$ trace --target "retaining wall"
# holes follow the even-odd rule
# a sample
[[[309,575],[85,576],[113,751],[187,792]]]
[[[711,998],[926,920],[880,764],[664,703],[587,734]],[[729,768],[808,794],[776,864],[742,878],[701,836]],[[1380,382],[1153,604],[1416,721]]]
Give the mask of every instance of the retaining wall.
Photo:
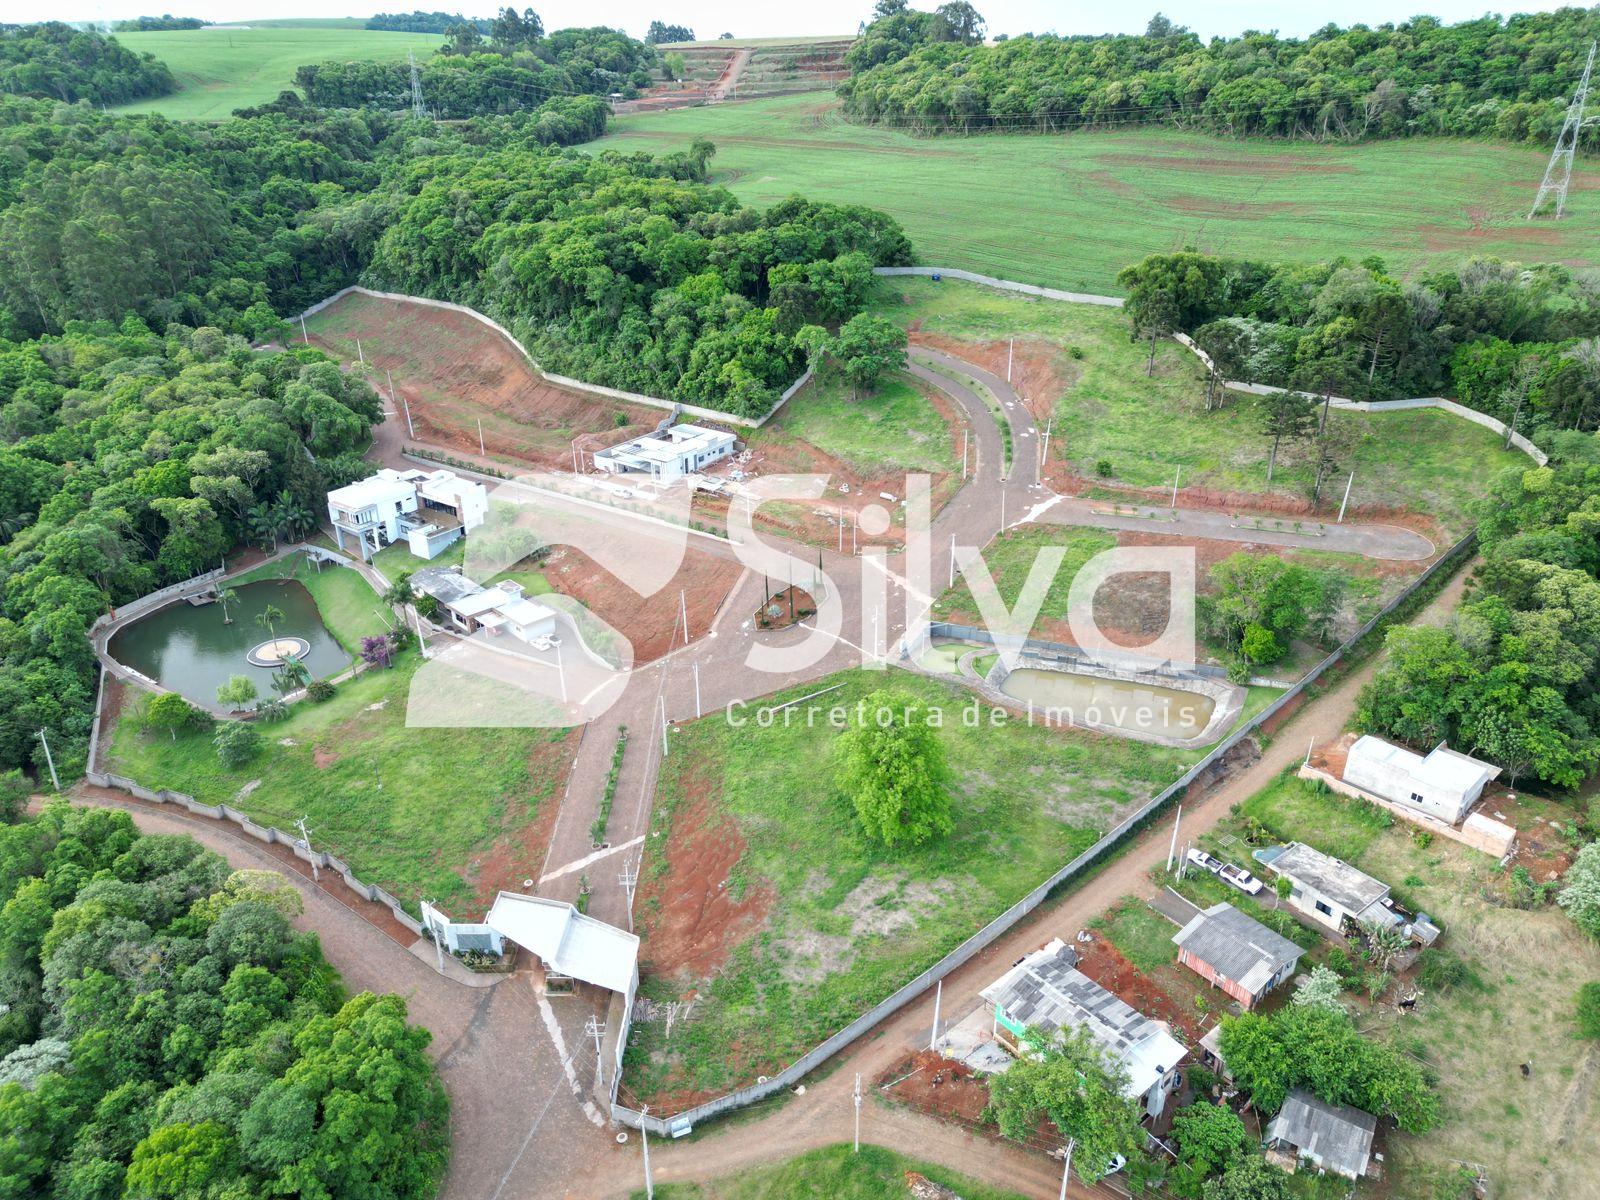
[[[301,321],[351,294],[433,307],[466,315],[493,329],[508,340],[541,378],[556,385],[602,397],[668,410],[674,414],[683,413],[709,420],[758,429],[774,416],[783,406],[813,376],[810,367],[786,389],[768,411],[760,417],[747,417],[643,394],[593,384],[545,371],[516,337],[506,328],[488,316],[467,306],[420,296],[379,291],[353,284],[311,306],[289,320]]]
[[[1100,861],[1130,836],[1184,796],[1191,785],[1275,715],[1294,704],[1343,657],[1436,578],[1453,574],[1470,556],[1476,545],[1476,534],[1470,534],[1457,543],[1294,686],[1226,738],[1172,784],[1137,809],[1095,843],[917,977],[765,1082],[751,1085],[678,1113],[647,1117],[639,1111],[613,1103],[612,1119],[634,1128],[644,1127],[657,1136],[668,1136],[670,1124],[697,1123],[759,1101],[791,1087],[837,1052],[915,999],[999,939],[1059,889]]]

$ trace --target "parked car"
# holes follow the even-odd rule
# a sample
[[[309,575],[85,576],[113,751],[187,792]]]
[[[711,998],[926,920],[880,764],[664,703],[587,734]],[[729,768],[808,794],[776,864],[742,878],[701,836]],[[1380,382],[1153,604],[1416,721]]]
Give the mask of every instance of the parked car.
[[[560,644],[559,637],[552,635],[532,638],[528,643],[535,649],[541,651],[550,651]]]
[[[1222,879],[1244,892],[1253,895],[1260,893],[1263,889],[1263,883],[1244,868],[1231,864],[1225,864],[1218,873]]]
[[[1219,873],[1223,868],[1223,863],[1198,848],[1190,848],[1187,853],[1187,858],[1190,864],[1201,868],[1213,874]]]

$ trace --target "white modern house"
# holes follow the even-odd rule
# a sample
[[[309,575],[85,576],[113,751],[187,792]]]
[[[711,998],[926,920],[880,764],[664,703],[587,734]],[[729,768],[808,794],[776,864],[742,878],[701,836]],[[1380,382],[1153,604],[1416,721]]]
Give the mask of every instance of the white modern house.
[[[439,604],[439,616],[443,623],[468,636],[481,628],[493,636],[507,635],[528,643],[557,633],[557,614],[552,608],[524,597],[522,585],[506,580],[486,589],[465,576],[457,568],[430,567],[417,571],[409,579],[414,591],[433,597]]]
[[[1396,804],[1408,806],[1453,826],[1460,823],[1481,796],[1485,786],[1500,774],[1499,766],[1453,751],[1443,742],[1425,756],[1368,734],[1358,739],[1348,750],[1343,776],[1345,782]]]
[[[1048,1038],[1083,1028],[1103,1051],[1109,1064],[1127,1073],[1126,1092],[1152,1119],[1160,1114],[1182,1081],[1177,1068],[1188,1052],[1171,1034],[1166,1024],[1147,1017],[1077,970],[1077,951],[1058,938],[1026,956],[980,994],[993,1005],[992,1035],[1015,1056],[1032,1053],[1023,1036],[1029,1029]]]
[[[428,560],[488,518],[488,495],[485,486],[445,470],[396,470],[384,467],[373,476],[327,493],[328,518],[340,550],[355,549],[365,562],[385,546],[404,539],[413,555]]]
[[[733,454],[736,448],[735,434],[703,426],[686,423],[660,429],[597,452],[593,456],[594,466],[601,471],[616,475],[641,474],[659,482],[675,481]]]
[[[1303,844],[1298,842],[1256,850],[1253,856],[1270,871],[1290,882],[1288,905],[1336,935],[1371,924],[1386,928],[1399,928],[1414,942],[1430,946],[1442,932],[1424,913],[1411,914],[1390,897],[1390,886],[1349,864]]]

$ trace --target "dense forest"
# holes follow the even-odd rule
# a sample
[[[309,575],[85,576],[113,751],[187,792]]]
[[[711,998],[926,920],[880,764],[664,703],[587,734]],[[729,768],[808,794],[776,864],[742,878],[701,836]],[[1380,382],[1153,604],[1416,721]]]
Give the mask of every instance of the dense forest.
[[[1136,335],[1155,336],[1175,331],[1191,333],[1224,378],[1365,399],[1447,394],[1534,435],[1561,429],[1594,430],[1600,423],[1600,275],[1556,265],[1523,265],[1484,259],[1403,282],[1390,277],[1379,259],[1303,265],[1270,264],[1184,252],[1150,257],[1118,276],[1130,292],[1128,307]]]
[[[38,729],[48,729],[58,764],[75,774],[84,762],[95,693],[95,659],[86,632],[96,618],[126,601],[210,568],[241,538],[306,532],[327,490],[363,473],[359,456],[381,411],[376,394],[312,349],[264,354],[216,330],[172,326],[157,334],[131,316],[121,323],[72,323],[64,335],[0,346],[0,576],[0,769],[43,764]]]
[[[485,18],[468,18],[459,13],[448,13],[441,11],[414,10],[406,13],[379,13],[368,19],[364,27],[372,30],[445,34],[457,25],[472,25],[485,34],[489,32],[492,22]]]
[[[97,105],[114,105],[171,93],[178,87],[169,67],[148,54],[135,54],[112,38],[72,28],[58,21],[24,26],[0,26],[0,92],[70,102],[85,100]]]
[[[188,17],[176,17],[169,14],[160,16],[141,16],[135,19],[119,21],[113,26],[114,32],[136,32],[159,31],[190,30],[204,28],[207,23],[200,18]]]
[[[448,1099],[426,1054],[429,1032],[408,1024],[404,999],[367,993],[347,998],[315,935],[292,929],[302,898],[279,874],[265,871],[230,872],[225,862],[189,837],[140,836],[124,811],[70,808],[63,802],[24,822],[0,829],[0,1196],[46,1200],[113,1200],[117,1197],[237,1198],[288,1195],[344,1200],[429,1200],[448,1160]]]
[[[1547,787],[1575,789],[1600,767],[1600,436],[1565,433],[1554,438],[1548,467],[1507,470],[1483,505],[1478,529],[1483,559],[1472,589],[1447,627],[1405,626],[1389,632],[1383,666],[1361,695],[1357,716],[1360,727],[1428,748],[1448,739],[1451,746],[1502,765],[1504,783],[1514,788],[1531,780]]]
[[[469,303],[510,327],[545,367],[601,384],[644,391],[740,414],[759,414],[801,372],[805,355],[793,337],[803,325],[841,322],[862,309],[874,266],[909,262],[910,243],[892,218],[859,206],[810,203],[796,196],[760,213],[704,181],[711,145],[697,142],[693,154],[662,159],[498,152],[466,160],[436,159],[415,163],[398,183],[408,196],[394,223],[381,237],[366,279],[377,287]]]
[[[1553,139],[1581,72],[1591,39],[1600,34],[1600,14],[1579,8],[1446,25],[1429,16],[1374,28],[1328,26],[1303,40],[1256,32],[1206,41],[1158,16],[1144,36],[1025,36],[987,45],[968,44],[935,15],[907,12],[901,0],[887,0],[846,58],[854,73],[839,88],[847,113],[858,120],[903,125],[925,132],[1003,130],[1044,131],[1159,123],[1224,133],[1347,139],[1425,135],[1473,136],[1545,143]]]

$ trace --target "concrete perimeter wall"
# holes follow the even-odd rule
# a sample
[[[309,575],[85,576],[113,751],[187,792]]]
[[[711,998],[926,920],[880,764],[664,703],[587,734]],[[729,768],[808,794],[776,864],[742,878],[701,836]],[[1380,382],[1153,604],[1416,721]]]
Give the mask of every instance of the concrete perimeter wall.
[[[1305,764],[1297,772],[1299,778],[1325,784],[1330,790],[1350,798],[1365,800],[1422,829],[1450,839],[1499,859],[1513,850],[1517,831],[1510,826],[1478,813],[1469,813],[1461,825],[1456,826],[1367,791],[1329,773]]]
[[[634,1128],[644,1127],[657,1136],[669,1136],[669,1126],[687,1121],[691,1125],[760,1101],[791,1087],[833,1055],[914,1000],[993,943],[1054,894],[1096,864],[1186,794],[1188,787],[1279,713],[1292,709],[1319,679],[1424,588],[1439,578],[1447,579],[1469,559],[1476,546],[1476,534],[1470,534],[1457,543],[1291,688],[1217,745],[1171,785],[1146,802],[1095,843],[911,981],[765,1082],[754,1084],[674,1114],[650,1115],[613,1103],[612,1119]]]
[[[545,371],[511,332],[488,316],[467,306],[420,296],[379,291],[353,284],[316,303],[289,320],[294,323],[319,312],[348,295],[355,294],[386,300],[416,304],[456,312],[470,317],[498,332],[510,342],[540,377],[553,384],[598,396],[667,410],[673,414],[684,413],[708,420],[758,429],[774,416],[783,406],[813,376],[810,367],[787,388],[769,410],[760,417],[745,417],[717,410],[590,383]]]

